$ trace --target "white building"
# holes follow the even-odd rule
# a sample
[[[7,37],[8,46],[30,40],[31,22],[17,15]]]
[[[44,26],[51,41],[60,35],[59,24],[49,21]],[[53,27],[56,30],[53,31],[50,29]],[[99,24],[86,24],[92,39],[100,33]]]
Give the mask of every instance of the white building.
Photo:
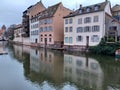
[[[37,17],[33,19],[32,18],[30,25],[30,43],[39,43],[40,42],[39,39],[40,38],[39,35],[39,29],[38,24],[39,26],[39,22],[37,18]]]
[[[94,46],[99,44],[101,40],[105,35],[105,13],[109,14],[110,15],[111,15],[110,4],[110,2],[106,0],[105,2],[100,3],[93,5],[82,7],[82,5],[79,6],[81,7],[77,10],[69,14],[68,16],[64,17],[64,44],[65,48],[69,48],[67,47],[70,46],[74,48],[75,49],[76,47],[79,51],[78,47]]]

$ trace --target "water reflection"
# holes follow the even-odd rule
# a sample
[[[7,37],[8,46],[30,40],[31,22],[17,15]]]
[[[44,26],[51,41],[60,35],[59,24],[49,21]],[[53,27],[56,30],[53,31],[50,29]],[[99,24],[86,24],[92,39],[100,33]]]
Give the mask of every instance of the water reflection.
[[[0,54],[6,54],[7,52],[6,53],[6,48],[7,42],[5,41],[0,41]]]
[[[115,62],[115,59],[110,57],[109,58],[96,56],[96,58],[93,54],[93,56],[84,55],[86,56],[79,56],[71,54],[66,54],[62,52],[49,50],[44,49],[40,49],[27,47],[23,47],[15,45],[14,46],[13,48],[14,52],[14,57],[21,63],[22,61],[24,70],[24,75],[27,80],[31,81],[33,85],[35,84],[39,85],[37,87],[38,89],[36,90],[83,90],[81,89],[88,90],[111,90],[111,88],[116,88],[119,90],[120,80],[120,64],[117,62]]]
[[[31,75],[33,72],[37,73],[42,77],[46,76],[46,78],[50,78],[51,79],[56,83],[63,82],[62,79],[63,81],[63,55],[62,57],[60,52],[53,52],[49,50],[43,49],[38,50],[34,49],[31,49],[30,52],[30,63]]]
[[[64,54],[64,74],[66,79],[69,80],[70,80],[76,83],[82,87],[87,88],[93,88],[97,90],[102,90],[101,87],[102,89],[103,74],[103,72],[99,63],[99,62],[94,59],[86,57],[74,56],[72,55]]]

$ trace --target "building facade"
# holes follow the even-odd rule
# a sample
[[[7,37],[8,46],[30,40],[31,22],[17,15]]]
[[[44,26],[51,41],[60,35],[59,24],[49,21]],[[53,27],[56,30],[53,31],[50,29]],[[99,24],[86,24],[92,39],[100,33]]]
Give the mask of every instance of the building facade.
[[[105,20],[106,32],[106,34],[105,35],[107,40],[105,41],[110,42],[120,42],[120,22],[118,20],[106,13],[106,19],[105,17],[106,22]]]
[[[30,40],[31,44],[35,44],[36,42],[36,44],[40,43],[39,38],[40,34],[39,36],[39,24],[38,17],[35,17],[31,19],[31,22],[30,27],[31,25],[30,30]]]
[[[5,40],[5,36],[4,35],[6,30],[6,26],[4,24],[0,30],[0,40]]]
[[[22,30],[23,28],[22,35],[24,37],[29,37],[29,18],[28,11],[29,7],[27,10],[23,12],[22,21]]]
[[[57,48],[61,47],[62,43],[63,45],[64,35],[64,22],[63,17],[67,15],[72,11],[68,9],[61,4],[63,3],[58,3],[58,4],[48,7],[47,9],[39,13],[38,15],[39,23],[40,35],[39,39],[40,37],[40,46],[42,47]]]
[[[113,17],[119,21],[120,23],[120,5],[116,4],[116,5],[112,7],[112,13]]]
[[[42,2],[43,1],[40,1],[33,6],[32,7],[30,11],[29,11],[30,25],[30,33],[29,31],[30,37],[30,41],[31,45],[36,45],[40,43],[39,38],[39,25],[38,16],[37,16],[39,12],[40,12],[46,9]]]
[[[89,46],[94,46],[99,44],[101,40],[105,35],[105,13],[108,13],[111,17],[112,13],[111,15],[110,4],[110,2],[106,0],[105,2],[99,3],[97,4],[84,7],[83,8],[81,4],[80,6],[81,7],[77,10],[69,14],[68,16],[64,17],[64,46],[66,49],[70,47],[74,49],[78,50],[80,49],[81,51],[81,48],[85,48]]]
[[[14,40],[13,41],[17,43],[22,43],[23,42],[22,33],[22,26],[23,25],[19,24],[15,26],[17,27],[14,29]]]

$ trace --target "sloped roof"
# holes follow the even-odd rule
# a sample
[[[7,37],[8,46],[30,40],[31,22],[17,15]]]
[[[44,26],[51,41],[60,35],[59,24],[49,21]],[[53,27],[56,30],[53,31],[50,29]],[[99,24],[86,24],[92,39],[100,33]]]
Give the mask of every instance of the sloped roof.
[[[104,2],[92,5],[83,7],[81,7],[77,10],[73,12],[72,12],[68,15],[63,18],[73,17],[79,15],[81,15],[95,12],[104,11],[106,4],[107,6],[108,1],[107,1],[105,2]],[[98,8],[98,10],[95,10],[96,5]],[[88,13],[87,10],[89,7],[90,11]],[[82,12],[79,11],[82,10]]]
[[[116,5],[112,7],[112,11],[120,11],[120,5],[116,4]]]
[[[109,17],[114,21],[118,23],[120,26],[120,22],[116,19],[107,13],[104,14]]]
[[[41,19],[51,17],[55,14],[58,8],[61,3],[58,3],[58,4],[48,7],[47,9],[39,13],[38,14],[38,18]]]

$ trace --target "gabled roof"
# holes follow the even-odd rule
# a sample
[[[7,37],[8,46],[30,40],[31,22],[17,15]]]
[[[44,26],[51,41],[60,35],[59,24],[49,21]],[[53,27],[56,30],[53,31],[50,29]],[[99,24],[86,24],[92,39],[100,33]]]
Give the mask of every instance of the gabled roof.
[[[56,12],[58,8],[61,3],[61,2],[57,4],[49,7],[45,10],[39,13],[38,14],[38,18],[41,19],[46,18],[53,17]]]
[[[104,14],[109,17],[114,21],[118,23],[120,26],[120,22],[116,19],[107,13]]]
[[[77,10],[73,12],[72,12],[67,16],[63,17],[65,18],[72,17],[79,15],[81,15],[91,13],[102,11],[104,11],[106,4],[107,6],[108,1],[107,1],[100,3],[88,6],[82,7],[81,7]],[[90,11],[88,13],[87,10],[89,7]],[[95,7],[98,7],[98,10],[95,10]],[[82,12],[80,12],[81,9]]]
[[[112,7],[112,11],[116,12],[114,11],[120,11],[120,5],[116,4],[116,5]]]

